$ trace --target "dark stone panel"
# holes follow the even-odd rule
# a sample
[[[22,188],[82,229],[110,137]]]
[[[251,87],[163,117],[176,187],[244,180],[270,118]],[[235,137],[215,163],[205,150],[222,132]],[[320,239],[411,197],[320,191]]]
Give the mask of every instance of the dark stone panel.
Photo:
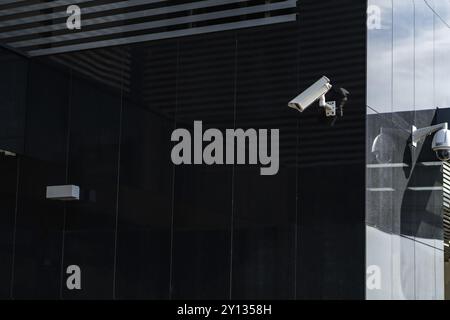
[[[300,116],[298,154],[300,164],[298,180],[299,187],[298,214],[298,250],[297,297],[304,299],[364,299],[365,295],[365,152],[366,132],[365,128],[366,110],[366,36],[367,30],[366,17],[367,3],[347,0],[339,1],[321,1],[307,0],[301,2],[298,19],[299,35],[299,62],[300,68],[299,83],[300,91],[306,88],[323,75],[329,77],[335,88],[343,87],[350,92],[349,100],[344,109],[344,115],[334,120],[324,118],[323,111],[308,110]],[[317,11],[325,14],[321,19],[317,19]]]
[[[1,68],[0,87],[0,111],[1,115],[0,120],[0,149],[6,150],[17,153],[22,153],[24,148],[25,124],[25,117],[27,96],[26,94],[27,88],[28,62],[26,59],[4,49],[0,48],[0,64]]]
[[[172,299],[227,299],[229,295],[230,276],[231,238],[230,228],[232,207],[232,172],[230,166],[216,165],[208,166],[204,164],[200,165],[177,167],[175,171],[174,215],[172,291]],[[179,67],[176,116],[177,126],[190,130],[192,138],[194,138],[192,129],[194,120],[203,121],[203,130],[210,128],[224,129],[233,128],[235,69],[235,40],[231,33],[222,37],[204,36],[189,40],[179,40]]]
[[[216,169],[196,167],[176,168],[174,227],[172,299],[227,299],[229,295],[230,271],[230,259],[231,253],[230,247],[231,185],[231,169]]]
[[[300,171],[298,180],[309,184],[299,183],[299,213],[300,211],[298,238],[298,276],[297,280],[298,298],[305,299],[363,299],[365,287],[365,257],[364,253],[365,243],[365,226],[363,217],[365,212],[365,203],[359,200],[364,199],[364,190],[361,186],[365,173],[360,165],[313,167]]]
[[[10,157],[0,156],[0,176],[2,177],[0,183],[0,202],[2,203],[2,207],[0,211],[0,295],[0,299],[6,299],[10,298],[10,294],[13,259],[14,229],[16,206],[16,197],[17,183],[18,161],[16,157]]]
[[[274,151],[270,140],[271,130],[279,129],[279,171],[273,176],[261,176],[260,165],[236,165],[233,192],[234,202],[232,286],[232,299],[295,299],[295,275],[296,219],[297,211],[296,204],[297,178],[296,173],[297,149],[297,113],[287,107],[287,103],[298,94],[298,45],[296,24],[286,24],[269,28],[242,30],[237,33],[236,128],[249,129],[269,129],[268,148],[269,152]]]
[[[130,93],[124,92],[124,105],[122,121],[121,158],[120,176],[117,256],[116,299],[166,299],[170,298],[171,242],[173,186],[173,167],[170,157],[171,142],[170,137],[174,124],[170,109],[174,109],[176,101],[177,68],[178,46],[176,42],[151,45],[138,45],[131,47]]]
[[[69,86],[69,77],[52,69],[33,62],[30,68],[28,95],[25,155],[20,158],[20,166],[18,196],[16,245],[13,298],[57,299],[60,295],[60,291],[62,244],[62,235],[64,215],[64,204],[46,200],[46,186],[64,184],[66,180],[66,145],[68,114]]]
[[[107,49],[99,55],[81,52],[74,56],[59,55],[59,63],[70,63],[82,70],[75,70],[71,93],[71,110],[68,179],[64,167],[54,166],[53,159],[62,159],[66,135],[56,132],[67,125],[58,112],[44,111],[41,117],[51,115],[55,122],[44,119],[41,133],[29,144],[30,158],[25,161],[23,183],[20,188],[24,203],[19,209],[18,267],[17,294],[24,297],[55,297],[60,287],[60,276],[68,265],[80,265],[82,272],[82,291],[63,290],[62,298],[106,299],[110,298],[241,299],[364,298],[364,242],[365,44],[365,3],[302,0],[299,22],[155,42],[149,45],[140,44],[113,56],[113,62],[101,60],[111,53]],[[280,167],[277,176],[260,176],[260,166],[186,166],[173,168],[170,159],[170,134],[174,125],[191,129],[194,120],[202,120],[206,128],[280,129]],[[300,115],[287,107],[287,102],[323,75],[327,75],[335,84],[345,86],[353,94],[343,117],[332,126],[315,107]],[[39,230],[53,214],[51,230],[59,230],[64,218],[64,207],[57,203],[43,201],[45,185],[61,182],[80,185],[83,194],[80,202],[67,203],[64,251],[63,270],[55,268],[52,258],[62,251],[62,233]],[[60,88],[65,82],[56,83],[57,93],[44,91],[54,105],[68,106],[67,91]],[[114,88],[123,87],[121,93],[105,89],[112,77]],[[56,281],[42,293],[40,281]],[[317,18],[317,12],[326,12],[326,23]],[[41,268],[53,269],[40,277]],[[122,96],[127,102],[121,110]],[[33,244],[43,247],[32,251]],[[119,147],[122,120],[122,143]]]
[[[53,163],[65,167],[66,163],[67,143],[67,135],[69,116],[70,75],[67,69],[58,70],[42,63],[34,63],[30,65],[29,80],[29,87],[27,93],[27,111],[25,155],[31,158]]]
[[[107,91],[103,87],[87,80],[79,81],[75,76],[72,82],[71,100],[70,143],[68,170],[68,183],[80,186],[81,194],[81,200],[67,204],[64,257],[64,268],[73,265],[77,265],[81,268],[82,280],[82,290],[68,290],[65,286],[63,292],[63,298],[70,299],[76,298],[91,299],[109,299],[113,297],[116,222],[117,208],[120,125],[121,103],[121,94]]]
[[[116,293],[118,299],[169,299],[172,206],[172,171],[173,166],[170,159],[170,134],[173,124],[159,115],[145,109],[126,104],[123,111],[120,177],[117,255]]]
[[[137,105],[144,106],[173,120],[176,107],[177,97],[176,93],[178,64],[178,41],[168,41],[146,44],[141,44],[133,46],[129,48],[130,54],[130,92],[124,92],[124,96],[130,101]]]
[[[20,161],[19,195],[18,204],[15,261],[13,291],[13,298],[18,299],[56,299],[60,298],[62,244],[62,236],[64,213],[64,204],[46,200],[46,186],[60,184],[65,178],[64,171],[47,162],[23,157]]]
[[[275,176],[260,177],[259,170],[236,169],[236,174],[234,192],[234,218],[232,299],[295,299],[295,266],[296,262],[295,251],[296,181],[295,168],[290,170],[285,169]]]

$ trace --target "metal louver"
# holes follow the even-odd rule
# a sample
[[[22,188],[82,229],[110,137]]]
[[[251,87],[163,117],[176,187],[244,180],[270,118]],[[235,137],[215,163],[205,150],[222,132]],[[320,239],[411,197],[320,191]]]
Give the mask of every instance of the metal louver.
[[[444,234],[444,241],[446,244],[450,243],[450,164],[444,161],[443,168],[443,216],[444,222],[443,220]],[[445,260],[448,261],[450,260],[450,252],[449,247],[445,246]]]
[[[0,4],[0,43],[22,52],[30,56],[38,56],[120,45],[221,31],[260,26],[287,22],[296,20],[296,0],[200,0],[196,1],[168,0],[56,0],[52,1],[38,0],[2,0]],[[76,4],[81,8],[82,30],[68,30],[66,23],[68,17],[67,6]]]

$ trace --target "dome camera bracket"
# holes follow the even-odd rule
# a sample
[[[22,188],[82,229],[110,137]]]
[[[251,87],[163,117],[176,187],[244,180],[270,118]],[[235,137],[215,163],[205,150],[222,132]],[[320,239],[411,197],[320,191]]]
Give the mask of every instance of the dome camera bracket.
[[[443,129],[448,129],[448,125],[447,123],[443,123],[437,125],[418,129],[416,126],[412,126],[412,146],[417,148],[418,142],[436,132]]]

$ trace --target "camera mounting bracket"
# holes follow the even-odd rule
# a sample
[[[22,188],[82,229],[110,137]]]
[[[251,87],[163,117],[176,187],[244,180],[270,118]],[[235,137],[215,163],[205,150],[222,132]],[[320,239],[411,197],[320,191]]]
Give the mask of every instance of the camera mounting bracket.
[[[336,103],[335,101],[331,101],[327,102],[326,99],[325,95],[322,95],[319,100],[319,106],[325,108],[326,116],[328,117],[332,117],[336,116]]]
[[[417,127],[413,125],[412,128],[412,145],[413,147],[417,147],[419,141],[442,129],[448,129],[448,124],[446,123],[436,125],[418,129]]]

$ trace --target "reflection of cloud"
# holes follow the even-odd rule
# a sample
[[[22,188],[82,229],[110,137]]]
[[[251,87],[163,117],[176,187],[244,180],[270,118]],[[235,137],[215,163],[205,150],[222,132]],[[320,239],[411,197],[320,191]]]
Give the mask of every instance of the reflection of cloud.
[[[426,3],[428,3],[439,16],[439,18],[442,18],[447,24],[450,23],[450,10],[449,1],[435,0],[426,0]],[[420,0],[424,1],[425,3],[425,0]]]
[[[436,107],[450,107],[450,91],[447,86],[446,78],[450,71],[450,63],[448,56],[450,49],[450,31],[444,23],[434,16],[433,12],[426,6],[425,2],[408,0],[395,1],[394,12],[394,24],[391,20],[392,14],[391,1],[381,0],[372,0],[371,3],[381,7],[383,16],[383,30],[368,30],[368,105],[382,113],[396,111],[432,109]],[[450,2],[441,3],[436,9],[445,18],[450,18]]]

